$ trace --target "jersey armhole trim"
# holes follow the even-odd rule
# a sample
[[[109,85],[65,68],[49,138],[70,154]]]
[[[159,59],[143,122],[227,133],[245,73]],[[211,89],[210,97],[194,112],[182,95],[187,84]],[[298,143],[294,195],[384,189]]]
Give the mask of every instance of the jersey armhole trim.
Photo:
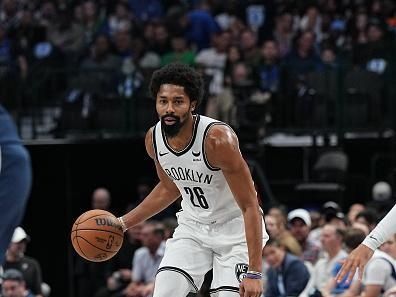
[[[156,128],[158,124],[156,124],[153,129],[152,136],[152,143],[155,155],[155,159],[158,161],[157,145],[156,144]]]
[[[220,168],[211,166],[207,158],[205,148],[205,140],[208,132],[211,127],[215,125],[224,125],[229,127],[228,125],[222,122],[212,122],[206,127],[203,136],[202,145],[202,149],[204,162],[208,169],[209,169],[213,171],[218,171],[222,169]]]

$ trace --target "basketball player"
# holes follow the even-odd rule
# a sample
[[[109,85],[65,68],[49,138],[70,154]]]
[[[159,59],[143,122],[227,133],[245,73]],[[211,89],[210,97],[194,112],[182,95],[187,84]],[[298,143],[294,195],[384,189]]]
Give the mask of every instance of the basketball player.
[[[201,99],[203,90],[203,80],[197,72],[185,65],[176,63],[165,66],[153,74],[150,86],[151,93],[156,99],[156,108],[160,121],[146,133],[146,150],[155,163],[160,181],[148,196],[133,210],[118,219],[125,230],[149,218],[162,210],[182,196],[182,210],[177,213],[178,225],[172,238],[167,241],[165,254],[158,270],[153,297],[184,297],[190,292],[196,292],[202,284],[206,272],[213,268],[213,279],[210,292],[214,296],[228,296],[259,297],[263,291],[261,250],[268,237],[263,224],[262,214],[250,172],[239,150],[237,137],[230,127],[223,123],[194,113]]]
[[[0,104],[0,265],[3,264],[5,253],[8,247],[15,228],[19,225],[23,217],[26,203],[30,193],[31,183],[32,182],[30,156],[25,148],[22,144],[17,132],[16,128],[11,117],[4,108]]]
[[[378,224],[357,248],[352,251],[343,263],[342,267],[336,277],[337,282],[341,282],[347,274],[347,280],[348,282],[352,281],[354,275],[358,268],[359,279],[361,280],[363,276],[364,267],[373,255],[374,251],[386,241],[394,234],[396,233],[396,204],[388,213]]]

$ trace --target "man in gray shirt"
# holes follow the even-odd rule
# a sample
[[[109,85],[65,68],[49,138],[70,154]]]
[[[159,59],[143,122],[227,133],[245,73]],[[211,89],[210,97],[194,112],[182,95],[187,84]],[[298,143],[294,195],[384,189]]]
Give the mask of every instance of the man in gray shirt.
[[[124,292],[126,296],[143,297],[147,297],[152,295],[154,287],[154,282],[157,271],[164,254],[165,249],[164,234],[164,229],[163,225],[155,221],[147,221],[144,225],[141,234],[142,247],[137,250],[136,251],[133,258],[132,277],[132,281],[125,290]]]

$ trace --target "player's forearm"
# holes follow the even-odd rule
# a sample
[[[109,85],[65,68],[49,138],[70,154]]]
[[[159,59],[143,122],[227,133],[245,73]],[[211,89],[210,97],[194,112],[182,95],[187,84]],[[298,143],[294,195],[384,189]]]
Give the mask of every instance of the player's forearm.
[[[396,233],[396,204],[388,213],[371,232],[365,239],[363,242],[363,244],[374,250],[377,248],[392,236],[392,235]]]
[[[121,217],[127,229],[135,225],[148,219],[154,215],[158,213],[167,207],[172,203],[177,200],[180,195],[179,191],[171,191],[167,188],[160,182],[142,202],[135,208],[126,214]]]
[[[249,263],[249,270],[254,271],[261,272],[262,268],[262,217],[258,207],[256,205],[245,208],[247,209],[242,209],[243,213],[245,228],[246,238],[248,247]]]

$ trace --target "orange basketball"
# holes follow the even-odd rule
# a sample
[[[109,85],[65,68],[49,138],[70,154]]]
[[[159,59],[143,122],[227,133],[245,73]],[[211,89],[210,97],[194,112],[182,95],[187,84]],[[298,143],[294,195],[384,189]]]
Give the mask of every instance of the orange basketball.
[[[82,257],[90,261],[97,262],[105,261],[113,257],[119,250],[123,242],[124,236],[122,228],[116,217],[111,213],[107,211],[98,209],[90,210],[84,213],[77,218],[72,227],[71,234],[71,242],[76,252]]]

